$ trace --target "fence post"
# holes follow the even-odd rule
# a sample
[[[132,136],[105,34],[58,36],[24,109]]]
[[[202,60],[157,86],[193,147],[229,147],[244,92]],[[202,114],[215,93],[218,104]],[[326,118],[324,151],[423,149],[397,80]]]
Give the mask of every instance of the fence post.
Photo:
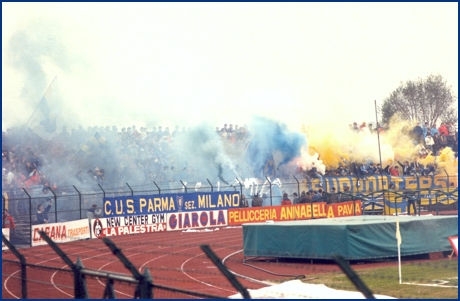
[[[355,272],[351,269],[349,265],[347,265],[343,257],[339,255],[337,256],[332,256],[332,257],[346,275],[359,291],[363,293],[364,297],[367,299],[375,299],[375,298],[372,292],[364,283]]]
[[[438,194],[436,194],[436,215],[438,216],[439,215],[439,211],[438,206],[439,208],[438,201]]]
[[[185,184],[184,184],[182,180],[179,181],[182,183],[182,184],[184,188],[185,192],[186,194],[187,192],[187,188]]]
[[[355,194],[352,198],[353,204],[353,211],[355,217],[356,215],[356,208],[355,204],[356,200],[356,196]]]
[[[117,246],[108,238],[104,237],[102,240],[109,248],[115,256],[119,257],[118,258],[131,273],[138,282],[135,293],[135,298],[139,297],[141,299],[152,299],[153,297],[152,289],[153,287],[152,279],[147,269],[144,269],[144,275],[140,274],[132,263],[128,260]]]
[[[131,196],[133,196],[133,190],[127,182],[126,183],[126,184],[129,188],[131,192]]]
[[[445,174],[446,172],[447,178],[447,190],[449,190],[450,186],[449,175],[445,169],[444,170]]]
[[[242,295],[243,299],[251,299],[251,297],[247,289],[238,281],[233,273],[231,273],[218,257],[211,249],[208,245],[200,245],[200,247],[203,251],[208,257],[217,267],[222,273],[230,282],[241,295]]]
[[[272,184],[269,178],[266,176],[267,181],[269,182],[270,198],[270,206],[273,206],[272,201]]]
[[[82,203],[81,194],[75,186],[73,184],[74,189],[76,190],[79,195],[79,205],[80,215],[80,219],[82,219]]]
[[[3,208],[2,206],[3,210],[3,212],[6,208],[6,199],[2,193]],[[6,219],[2,219],[2,228],[4,228],[5,220]]]
[[[57,215],[58,210],[57,209],[57,196],[54,192],[49,186],[48,188],[52,193],[54,196],[55,212],[55,220],[56,224],[58,222]]]
[[[157,185],[155,181],[153,181],[153,182],[157,188],[158,190],[158,194],[161,194],[161,190],[158,185]]]
[[[139,282],[139,298],[142,299],[153,299],[153,295],[152,290],[153,286],[152,282],[153,280],[148,269],[144,267],[144,272]]]
[[[211,187],[211,192],[213,192],[213,186],[209,180],[208,178],[207,180]]]
[[[104,190],[100,184],[98,183],[99,188],[102,190],[103,194],[103,197],[105,200],[106,194]]]
[[[113,279],[109,278],[107,278],[106,286],[104,291],[103,298],[104,299],[116,299],[116,296],[114,288],[114,283]]]
[[[74,295],[75,299],[89,299],[86,283],[85,277],[81,271],[84,268],[79,256],[75,265],[70,259],[57,245],[57,244],[52,241],[44,231],[39,231],[40,235],[57,254],[72,270],[74,274]]]
[[[242,184],[239,180],[238,178],[235,178],[238,183],[239,183],[240,187],[240,199],[242,195]]]
[[[421,211],[420,213],[421,207],[421,202],[420,191],[419,189],[416,193],[418,197],[419,198],[416,198],[418,206],[418,215],[421,216]]]
[[[24,256],[20,253],[19,252],[11,242],[2,234],[2,240],[12,253],[19,259],[21,266],[21,291],[22,297],[23,299],[27,299],[27,276],[26,261]]]
[[[294,174],[293,176],[297,183],[298,196],[300,200],[301,193],[300,195],[300,184],[298,180],[295,176]]]
[[[32,247],[32,210],[31,197],[25,189],[26,188],[22,188],[23,190],[29,198],[29,217],[30,235],[29,237],[30,247]]]

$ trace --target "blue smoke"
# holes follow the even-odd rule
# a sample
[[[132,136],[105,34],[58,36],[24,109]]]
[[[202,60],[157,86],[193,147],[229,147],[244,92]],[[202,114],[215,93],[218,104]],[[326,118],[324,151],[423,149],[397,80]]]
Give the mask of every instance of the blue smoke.
[[[268,160],[273,159],[273,153],[278,151],[282,154],[282,159],[279,164],[280,165],[286,164],[295,158],[300,157],[302,146],[307,146],[307,141],[306,137],[303,133],[289,131],[286,125],[264,117],[258,116],[253,118],[253,120],[250,126],[250,132],[253,136],[247,149],[245,157],[246,161],[256,174],[263,168]]]

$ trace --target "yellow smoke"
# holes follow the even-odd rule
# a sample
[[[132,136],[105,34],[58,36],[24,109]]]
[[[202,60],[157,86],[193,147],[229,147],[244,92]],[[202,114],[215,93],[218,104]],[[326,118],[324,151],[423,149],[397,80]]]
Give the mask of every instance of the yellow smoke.
[[[342,164],[346,165],[351,162],[370,162],[379,163],[381,156],[382,167],[391,164],[395,165],[397,160],[401,162],[418,160],[419,156],[418,147],[411,135],[413,128],[417,125],[416,121],[405,121],[397,114],[390,120],[389,129],[380,134],[380,156],[379,153],[379,144],[377,134],[373,133],[366,129],[357,133],[349,129],[348,126],[340,124],[323,124],[321,127],[313,128],[309,125],[301,130],[307,137],[309,147],[308,152],[302,152],[302,158],[299,160],[301,166],[308,169],[312,159],[303,157],[320,156],[313,159],[314,161],[319,159],[328,169],[333,169],[338,167]],[[456,173],[457,167],[453,152],[449,149],[450,153],[445,149],[436,161],[438,164],[438,168],[448,168],[449,172]],[[421,164],[433,163],[435,159],[432,155],[420,161]]]
[[[439,156],[436,158],[436,162],[438,169],[438,171],[443,173],[446,172],[450,175],[456,175],[458,172],[458,161],[455,157],[455,155],[451,148],[446,147],[441,151]]]

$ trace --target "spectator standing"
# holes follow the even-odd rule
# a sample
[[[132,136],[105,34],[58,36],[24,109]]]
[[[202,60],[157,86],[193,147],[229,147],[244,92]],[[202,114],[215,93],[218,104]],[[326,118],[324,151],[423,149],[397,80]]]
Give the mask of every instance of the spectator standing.
[[[311,201],[311,199],[308,194],[304,191],[302,191],[300,201],[301,205],[303,203],[310,203]]]
[[[285,206],[283,205],[292,205],[292,201],[289,198],[287,193],[285,193],[284,192],[283,197],[281,204],[281,205]]]
[[[317,169],[314,164],[316,163],[312,163],[312,167],[306,174],[309,180],[311,181],[311,178],[319,178],[320,180],[320,185],[322,188],[323,182],[323,178],[321,174],[317,171]]]
[[[447,135],[443,134],[441,134],[441,136],[439,138],[439,145],[438,152],[444,148],[448,146]]]
[[[3,228],[9,228],[9,229],[14,231],[16,228],[13,217],[10,215],[7,209],[4,210],[3,223]]]
[[[432,138],[431,133],[427,133],[426,137],[425,138],[425,142],[426,148],[432,152],[434,151],[434,145],[435,143],[433,137]]]
[[[431,130],[430,130],[428,122],[424,122],[426,123],[422,126],[423,138],[424,139],[425,139],[428,132],[429,130],[431,133]]]
[[[436,155],[440,147],[440,141],[439,134],[437,133],[433,134],[435,135],[431,135],[433,136],[433,140],[434,144],[433,145],[433,155],[437,156]]]
[[[389,174],[392,176],[398,176],[400,175],[398,166],[392,166],[390,167],[389,168]]]
[[[441,137],[443,135],[447,136],[448,134],[448,129],[445,123],[443,122],[442,121],[440,128],[439,126],[438,131]]]
[[[298,204],[300,203],[300,199],[297,193],[295,191],[293,194],[293,204]]]
[[[47,207],[45,208],[44,209],[42,204],[39,204],[38,207],[38,211],[36,215],[37,219],[37,224],[42,224],[47,223],[49,222],[48,213],[50,211],[52,204],[51,199],[48,198],[47,201],[49,201],[49,203]]]
[[[87,210],[87,212],[92,213],[95,219],[96,218],[102,217],[102,208],[100,207],[98,208],[96,204],[93,204],[91,208]]]
[[[365,164],[360,164],[358,168],[357,173],[358,180],[361,179],[367,180],[368,175],[369,173],[367,169]]]
[[[451,123],[447,123],[446,128],[447,126],[448,134],[447,138],[448,144],[448,146],[454,149],[455,139],[456,130],[454,125],[451,121]]]
[[[433,137],[434,137],[435,134],[438,134],[439,137],[439,133],[438,129],[437,129],[435,124],[434,123],[431,127],[430,132]]]
[[[244,194],[241,195],[240,203],[240,207],[243,208],[249,207],[248,200],[246,199]]]
[[[338,196],[336,192],[336,188],[334,187],[331,188],[331,193],[329,195],[328,200],[328,204],[334,204],[338,203]]]
[[[262,207],[263,201],[263,199],[259,196],[260,195],[256,193],[253,198],[252,201],[252,207]]]
[[[344,192],[340,195],[339,200],[339,202],[344,202],[351,201],[352,199],[351,194],[350,196],[351,191],[350,193],[350,188],[349,186],[345,186],[344,188]]]
[[[423,140],[423,130],[419,123],[414,127],[413,131],[414,139],[418,142],[424,141]]]
[[[384,170],[382,168],[380,163],[377,163],[376,166],[375,174],[379,174],[380,175],[385,174]]]
[[[403,175],[410,175],[412,174],[412,170],[411,166],[410,166],[408,161],[405,161],[403,165],[400,161],[397,161],[400,166],[401,166],[403,171]]]
[[[410,191],[406,189],[405,192],[405,196],[407,203],[407,212],[409,216],[411,211],[411,209],[409,208],[413,207],[414,211],[414,215],[417,215],[416,203],[416,199]]]
[[[317,191],[312,191],[312,202],[321,202],[322,200],[322,194],[319,190]]]

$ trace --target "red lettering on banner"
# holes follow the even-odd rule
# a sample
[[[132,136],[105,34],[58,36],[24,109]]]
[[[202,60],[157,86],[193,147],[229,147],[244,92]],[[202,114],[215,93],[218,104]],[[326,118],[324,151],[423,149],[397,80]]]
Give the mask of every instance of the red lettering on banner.
[[[34,230],[33,237],[33,241],[35,242],[43,240],[38,232],[40,231],[44,231],[50,239],[55,240],[59,240],[66,239],[67,237],[66,225],[53,225],[52,226],[48,226],[40,228],[35,228]]]
[[[192,227],[199,227],[198,220],[198,214],[196,214],[195,211],[192,215]]]
[[[221,209],[218,213],[218,219],[217,223],[220,225],[225,225],[226,223],[226,221],[224,213]]]
[[[202,212],[200,216],[200,222],[202,227],[207,226],[208,222],[208,214],[207,216],[206,212]]]
[[[191,226],[189,214],[185,214],[184,219],[184,223],[183,228],[190,228]]]
[[[213,211],[211,211],[210,214],[210,224],[211,226],[215,226],[217,223],[217,222],[213,215]]]

